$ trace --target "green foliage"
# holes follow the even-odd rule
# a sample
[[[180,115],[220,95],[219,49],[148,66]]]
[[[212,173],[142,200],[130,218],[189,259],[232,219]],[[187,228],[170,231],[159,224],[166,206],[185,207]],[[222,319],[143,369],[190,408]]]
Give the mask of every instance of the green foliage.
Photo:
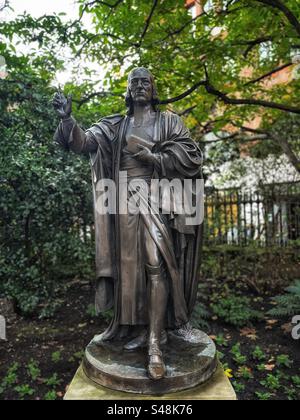
[[[84,356],[85,352],[83,351],[78,351],[80,352],[75,352],[72,356],[68,361],[71,362],[71,363],[76,361],[77,362],[81,362]]]
[[[218,303],[212,303],[211,307],[215,315],[216,315],[222,319],[226,322],[234,326],[238,327],[242,327],[249,324],[251,321],[255,321],[262,318],[262,314],[258,311],[251,309],[251,301],[248,297],[233,295],[233,294],[225,298],[220,299]]]
[[[50,85],[52,78],[46,70],[44,61],[32,63],[28,57],[14,55],[0,43],[0,54],[5,55],[9,71],[9,78],[0,81],[0,123],[1,127],[0,182],[0,295],[4,295],[15,299],[20,310],[25,314],[38,313],[42,316],[50,316],[60,303],[58,297],[66,288],[69,280],[76,276],[90,278],[92,271],[93,249],[91,240],[83,240],[85,226],[91,226],[92,216],[89,166],[86,159],[70,158],[55,146],[52,139],[57,121],[50,104],[50,99],[54,91]],[[55,57],[52,63],[55,68]]]
[[[54,388],[58,386],[59,385],[60,385],[61,381],[62,380],[58,379],[58,376],[57,373],[53,374],[50,378],[45,379],[44,382],[47,386],[51,387],[55,387]]]
[[[266,378],[260,382],[264,387],[270,390],[275,391],[280,389],[281,385],[280,377],[278,375],[276,376],[272,374],[268,374]]]
[[[18,373],[19,367],[20,367],[18,363],[15,363],[11,366],[10,366],[5,377],[4,377],[0,383],[0,395],[4,393],[6,389],[16,384],[18,380]]]
[[[223,347],[228,347],[228,340],[223,336],[225,335],[221,334],[217,336],[214,340],[217,345]]]
[[[299,398],[297,390],[293,389],[295,388],[286,387],[286,386],[282,389],[284,389],[284,392],[288,399],[289,400],[298,400]]]
[[[101,318],[105,320],[106,322],[110,322],[112,319],[114,314],[113,310],[109,310],[107,311],[106,311],[102,313],[101,314]]]
[[[266,367],[264,363],[260,363],[262,364],[258,364],[256,367],[259,372],[264,372],[266,369]]]
[[[241,366],[238,370],[237,376],[245,380],[248,380],[253,379],[254,376],[250,368],[249,368],[245,366]]]
[[[26,14],[11,22],[1,22],[0,33],[5,35],[2,43],[7,45],[8,65],[14,59],[15,35],[27,44],[34,41],[39,45],[32,58],[35,67],[43,63],[43,76],[48,77],[51,72],[68,66],[74,72],[66,86],[67,92],[72,91],[80,115],[85,123],[90,124],[98,113],[102,115],[118,112],[124,110],[123,97],[126,86],[126,70],[141,65],[150,67],[157,79],[158,89],[163,100],[178,96],[192,87],[190,94],[168,106],[178,112],[189,110],[185,116],[187,124],[199,139],[208,128],[216,133],[227,128],[229,122],[239,127],[259,114],[262,118],[262,128],[273,128],[277,132],[282,132],[281,127],[274,124],[282,115],[282,111],[252,105],[251,99],[264,98],[279,104],[299,107],[299,78],[291,79],[287,90],[286,84],[271,83],[257,83],[257,78],[262,78],[283,64],[288,64],[300,34],[283,13],[271,4],[256,3],[255,7],[247,0],[224,2],[193,20],[183,2],[169,0],[153,4],[147,0],[128,0],[109,2],[78,0],[79,19],[66,23],[59,15],[45,16],[37,20]],[[219,90],[230,98],[240,97],[250,101],[242,106],[222,102],[221,110],[215,92]],[[297,0],[289,0],[288,5],[296,20],[300,17]],[[71,58],[62,63],[60,50],[67,45]],[[225,142],[223,156],[231,156],[232,142]],[[200,82],[206,79],[207,73],[214,90]],[[103,89],[99,89],[99,69],[103,73]],[[279,146],[272,142],[267,153],[271,153]],[[88,27],[82,23],[86,15],[90,22]],[[86,63],[97,63],[97,71]],[[260,144],[265,154],[266,150],[264,140]],[[80,64],[73,58],[81,58]],[[280,121],[285,130],[284,121]]]
[[[270,400],[272,396],[272,394],[267,392],[264,393],[260,392],[255,392],[255,396],[256,395],[258,399],[263,401],[266,400]]]
[[[0,382],[0,397],[7,392],[10,394],[14,392],[18,395],[18,399],[23,399],[32,397],[38,392],[31,387],[32,383],[37,381],[39,385],[47,386],[49,390],[44,397],[45,400],[56,400],[58,397],[55,389],[63,382],[55,372],[50,378],[43,378],[42,373],[39,367],[39,363],[32,359],[25,365],[26,369],[22,372],[20,372],[20,365],[17,363],[12,364],[7,371],[6,375]],[[25,374],[22,383],[21,380],[22,374]]]
[[[292,379],[293,384],[298,388],[300,388],[300,376],[293,376]]]
[[[195,307],[193,313],[191,322],[192,322],[193,327],[198,328],[207,328],[208,324],[207,320],[209,319],[210,315],[209,311],[207,310],[205,305],[202,303],[198,303]]]
[[[299,257],[300,247],[295,244],[286,248],[275,247],[264,249],[258,247],[254,245],[246,247],[231,246],[227,245],[211,247],[204,247],[203,260],[201,269],[204,277],[220,281],[224,279],[237,285],[242,283],[252,290],[259,294],[268,293],[277,293],[286,287],[300,275],[299,262]]]
[[[260,362],[266,360],[266,355],[264,351],[258,346],[256,346],[252,354],[253,359]]]
[[[57,352],[53,352],[51,356],[52,362],[57,363],[61,361],[62,360],[62,356],[60,351],[55,351]]]
[[[247,361],[247,357],[242,354],[241,352],[241,348],[240,343],[236,343],[231,349],[230,352],[232,355],[233,360],[239,365],[244,365]]]
[[[86,312],[87,315],[91,318],[96,318],[97,314],[96,316],[96,309],[94,304],[89,304],[91,305],[88,305]]]
[[[35,390],[31,388],[28,384],[23,384],[25,385],[20,385],[16,387],[15,386],[15,390],[18,394],[21,399],[23,399],[25,397],[29,397],[35,394]]]
[[[55,391],[50,391],[46,393],[44,397],[45,402],[46,401],[50,401],[57,400],[57,396]]]
[[[232,384],[236,392],[239,393],[245,391],[245,385],[237,382],[236,381],[232,381]]]
[[[286,294],[277,296],[273,299],[277,305],[273,309],[268,312],[270,316],[279,317],[291,317],[300,313],[300,279],[294,285],[286,289]]]
[[[39,364],[36,361],[32,360],[28,363],[27,368],[28,374],[32,380],[32,381],[36,381],[36,379],[37,379],[41,376],[41,372],[39,368]]]
[[[293,362],[288,355],[284,355],[284,354],[282,355],[278,355],[276,359],[276,364],[278,367],[282,367],[289,368],[292,366]]]

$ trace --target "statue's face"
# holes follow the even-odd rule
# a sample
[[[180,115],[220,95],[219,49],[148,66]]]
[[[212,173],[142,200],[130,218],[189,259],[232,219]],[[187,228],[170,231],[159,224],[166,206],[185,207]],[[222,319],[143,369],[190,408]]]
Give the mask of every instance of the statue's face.
[[[139,70],[133,73],[130,78],[129,83],[129,88],[133,101],[136,103],[146,104],[151,103],[153,95],[153,88],[151,78],[149,74],[144,71]]]

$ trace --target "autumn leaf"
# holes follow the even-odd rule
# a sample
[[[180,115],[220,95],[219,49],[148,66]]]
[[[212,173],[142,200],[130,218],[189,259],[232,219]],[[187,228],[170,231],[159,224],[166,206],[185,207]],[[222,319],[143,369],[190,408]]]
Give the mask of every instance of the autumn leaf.
[[[267,327],[266,325],[265,329],[268,330],[272,330],[274,326],[278,323],[278,320],[270,319],[271,320],[266,320]]]
[[[286,323],[282,325],[281,328],[285,334],[290,334],[292,332],[292,328],[293,328],[291,323]]]
[[[254,341],[258,340],[257,331],[255,328],[250,328],[246,327],[240,330],[240,335],[244,337],[248,338]]]
[[[265,370],[268,371],[273,371],[275,367],[275,364],[266,364],[265,366]]]

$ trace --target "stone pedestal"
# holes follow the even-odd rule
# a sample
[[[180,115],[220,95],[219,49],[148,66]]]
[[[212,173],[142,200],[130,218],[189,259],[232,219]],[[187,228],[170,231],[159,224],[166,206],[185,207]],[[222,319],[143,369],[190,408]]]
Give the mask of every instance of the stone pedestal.
[[[193,400],[236,400],[237,398],[234,390],[229,380],[225,375],[220,365],[211,379],[204,384],[185,391],[158,396],[150,395],[141,395],[124,392],[114,391],[102,386],[96,384],[87,378],[81,366],[78,370],[72,382],[69,387],[64,399],[67,400],[101,400],[105,401],[112,400]]]
[[[148,360],[147,349],[143,348],[132,352],[126,352],[124,349],[124,341],[103,342],[100,336],[95,338],[89,345],[86,350],[83,365],[84,371],[89,378],[97,384],[111,389],[115,391],[128,392],[139,394],[152,395],[162,395],[182,391],[199,385],[204,383],[212,377],[216,370],[217,366],[217,358],[215,345],[208,335],[203,332],[198,330],[194,330],[194,336],[184,338],[169,334],[168,342],[162,348],[166,369],[166,376],[162,379],[157,381],[149,379],[147,372],[147,366]]]

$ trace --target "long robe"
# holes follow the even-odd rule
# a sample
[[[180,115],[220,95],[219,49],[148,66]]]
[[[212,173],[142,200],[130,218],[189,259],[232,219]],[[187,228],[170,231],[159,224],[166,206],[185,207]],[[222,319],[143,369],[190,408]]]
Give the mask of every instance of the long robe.
[[[114,307],[114,319],[105,336],[109,338],[116,334],[120,325],[124,325],[122,305],[126,300],[132,303],[126,310],[130,312],[130,320],[126,321],[125,325],[143,325],[147,310],[147,284],[143,253],[140,249],[142,245],[142,239],[137,231],[132,251],[134,255],[130,276],[124,281],[126,266],[126,259],[122,258],[122,247],[126,246],[122,233],[123,216],[119,214],[119,191],[117,187],[116,216],[95,212],[96,261],[97,281],[96,306],[99,312]],[[199,278],[199,268],[201,257],[202,224],[190,226],[186,224],[186,214],[174,214],[170,217],[164,217],[160,214],[141,215],[143,224],[150,232],[153,228],[159,231],[159,240],[153,237],[165,263],[170,284],[171,297],[168,306],[168,327],[173,328],[180,327],[189,321],[196,301]],[[120,164],[123,149],[126,145],[126,134],[129,122],[129,116],[116,115],[102,119],[85,132],[79,127],[73,119],[60,124],[55,135],[55,140],[64,147],[77,153],[89,153],[91,160],[93,187],[95,210],[99,194],[96,187],[99,180],[106,178],[114,180],[116,185],[119,185]],[[199,179],[201,175],[202,153],[190,137],[189,132],[177,114],[156,112],[154,140],[159,157],[159,164],[155,166],[152,177],[160,179]]]

